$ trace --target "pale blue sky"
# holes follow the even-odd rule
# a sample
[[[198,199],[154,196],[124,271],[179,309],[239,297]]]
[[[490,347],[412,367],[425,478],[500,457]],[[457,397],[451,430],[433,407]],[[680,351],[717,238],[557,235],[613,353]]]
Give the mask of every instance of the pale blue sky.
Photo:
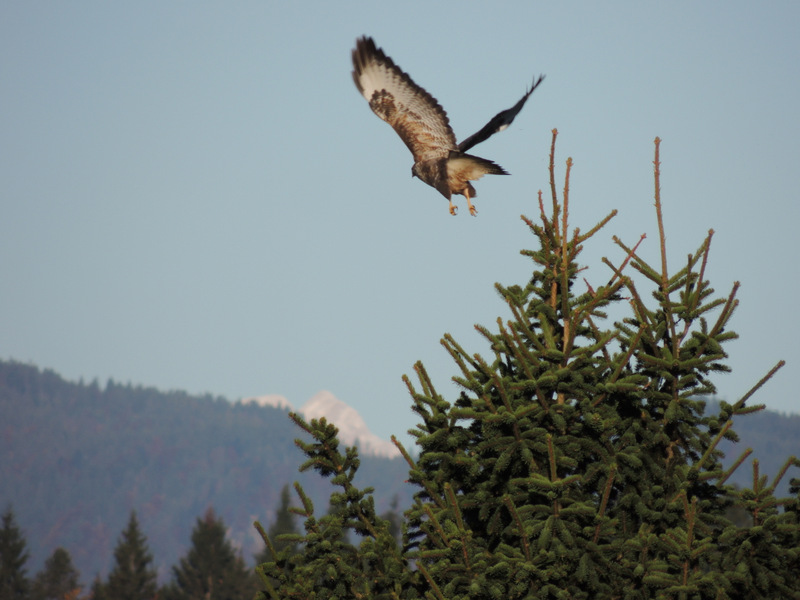
[[[601,258],[621,259],[610,239],[615,233],[631,243],[646,232],[644,255],[656,259],[657,234],[652,202],[653,138],[662,137],[662,187],[671,264],[677,269],[711,227],[716,230],[708,274],[722,295],[737,278],[743,284],[733,326],[742,338],[728,346],[734,373],[716,380],[722,396],[734,401],[782,357],[789,364],[757,398],[776,410],[797,412],[798,317],[798,215],[800,5],[795,2],[489,3],[79,2],[5,2],[0,5],[0,356],[36,363],[72,379],[127,382],[235,398],[266,393],[283,394],[298,407],[319,389],[328,389],[358,410],[377,435],[402,434],[416,422],[401,376],[422,358],[446,398],[455,399],[454,368],[438,341],[448,331],[471,352],[487,349],[472,328],[508,316],[492,285],[523,283],[531,269],[518,251],[534,243],[518,215],[536,215],[536,191],[546,188],[550,129],[559,128],[558,164],[573,156],[572,224],[587,230],[613,208],[621,213],[585,250],[583,260],[595,285],[609,279]],[[444,105],[460,140],[518,99],[537,73],[548,76],[511,128],[473,150],[513,173],[477,182],[479,217],[449,216],[445,199],[410,175],[411,156],[392,130],[373,115],[351,81],[350,49],[361,34],[371,34],[395,61]]]

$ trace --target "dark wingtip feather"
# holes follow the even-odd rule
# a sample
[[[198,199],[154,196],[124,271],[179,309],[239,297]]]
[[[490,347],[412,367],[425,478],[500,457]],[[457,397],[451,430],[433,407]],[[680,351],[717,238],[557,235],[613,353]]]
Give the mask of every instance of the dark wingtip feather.
[[[538,79],[535,79],[531,87],[515,105],[508,109],[498,113],[483,127],[479,131],[463,140],[458,146],[459,151],[465,152],[471,148],[511,125],[517,115],[522,109],[530,96],[543,80],[545,75],[540,75]]]

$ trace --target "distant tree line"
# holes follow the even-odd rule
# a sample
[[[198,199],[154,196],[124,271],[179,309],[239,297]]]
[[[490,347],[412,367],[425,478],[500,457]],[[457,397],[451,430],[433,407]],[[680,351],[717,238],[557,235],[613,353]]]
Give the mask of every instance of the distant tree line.
[[[98,575],[87,590],[80,581],[80,574],[73,565],[68,550],[58,547],[46,561],[42,569],[29,580],[25,567],[28,556],[25,539],[14,517],[11,507],[3,514],[0,534],[0,600],[149,600],[157,598],[168,600],[187,600],[201,598],[212,600],[250,599],[256,591],[256,582],[252,572],[226,538],[226,525],[210,508],[202,518],[198,518],[192,533],[192,544],[186,555],[172,569],[172,580],[160,588],[146,537],[141,530],[135,511],[131,513],[127,526],[121,534],[114,551],[114,565],[105,581]]]
[[[11,505],[29,540],[50,540],[49,545],[31,544],[29,566],[38,570],[56,545],[69,549],[74,564],[83,574],[108,573],[116,535],[124,528],[131,510],[136,509],[139,522],[147,533],[160,581],[183,554],[195,518],[211,505],[225,520],[229,537],[249,558],[264,547],[252,528],[253,518],[271,520],[283,483],[298,480],[321,507],[328,497],[327,484],[310,474],[297,474],[295,432],[284,410],[268,407],[108,381],[105,385],[69,382],[55,372],[19,362],[0,360],[0,511]],[[362,457],[361,482],[376,488],[380,509],[385,511],[396,494],[405,507],[411,502],[412,487],[404,482],[407,468],[401,458]]]
[[[197,519],[191,537],[191,547],[173,568],[171,580],[159,587],[153,557],[135,511],[131,512],[127,525],[120,535],[115,548],[113,567],[105,579],[97,575],[89,586],[84,585],[67,549],[59,547],[48,557],[42,569],[31,578],[27,577],[26,564],[29,557],[25,537],[15,518],[13,508],[9,506],[3,514],[0,529],[0,600],[148,600],[156,598],[163,600],[187,600],[201,598],[209,600],[250,600],[258,590],[258,581],[255,572],[246,566],[245,560],[226,537],[227,528],[222,518],[210,507],[202,517]],[[295,516],[290,505],[289,485],[282,487],[280,505],[269,531],[278,548],[292,554],[298,552],[297,545],[283,539],[299,535]],[[393,525],[391,532],[396,540],[400,539],[400,517],[395,498],[390,509],[381,516]],[[269,555],[266,548],[254,558],[259,563],[268,560]]]

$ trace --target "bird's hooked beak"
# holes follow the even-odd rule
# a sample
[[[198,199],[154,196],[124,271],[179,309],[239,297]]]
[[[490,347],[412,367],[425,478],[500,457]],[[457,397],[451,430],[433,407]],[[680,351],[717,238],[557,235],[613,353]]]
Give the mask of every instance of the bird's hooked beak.
[[[411,170],[412,178],[415,177],[419,178],[419,177],[416,170],[416,163],[414,166],[413,164]]]

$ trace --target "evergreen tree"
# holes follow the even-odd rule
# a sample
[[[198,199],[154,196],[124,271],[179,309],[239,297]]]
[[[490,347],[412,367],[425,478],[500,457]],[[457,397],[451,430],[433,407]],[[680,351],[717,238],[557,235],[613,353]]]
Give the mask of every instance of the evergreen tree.
[[[325,477],[332,476],[331,483],[339,489],[331,495],[328,513],[318,519],[314,516],[314,505],[297,482],[294,486],[303,507],[296,512],[305,518],[305,533],[291,540],[300,544],[301,551],[291,555],[286,548],[279,551],[259,522],[254,523],[268,547],[268,560],[256,568],[265,591],[260,593],[261,598],[302,599],[367,598],[400,597],[411,572],[390,531],[390,523],[376,515],[371,488],[359,489],[352,483],[359,465],[356,447],[349,447],[340,453],[336,427],[323,419],[307,422],[297,413],[290,413],[290,419],[314,438],[312,442],[296,441],[308,458],[300,470],[314,469]],[[362,539],[358,545],[350,542],[346,532],[354,532]]]
[[[267,534],[278,552],[286,550],[288,555],[296,554],[297,550],[297,541],[298,537],[297,524],[297,515],[292,512],[291,501],[291,494],[288,483],[281,488],[281,501],[280,505],[275,513],[275,519],[269,527]],[[265,547],[256,557],[256,565],[269,560],[269,549]]]
[[[279,551],[286,549],[291,554],[295,553],[298,545],[291,539],[287,539],[284,535],[296,536],[298,532],[296,524],[296,515],[291,512],[290,501],[290,491],[288,485],[284,485],[281,491],[281,502],[276,514],[276,519],[270,527],[268,531],[269,536],[274,542],[275,548]]]
[[[210,507],[203,519],[198,519],[191,537],[192,545],[186,557],[181,559],[179,566],[173,567],[174,581],[163,590],[163,597],[167,600],[193,600],[199,598],[210,600],[238,600],[252,598],[256,590],[254,578],[241,557],[237,554],[225,536],[226,528],[221,518],[217,518]]]
[[[532,275],[524,285],[496,286],[511,315],[494,329],[476,326],[489,345],[490,358],[468,352],[447,333],[441,342],[458,367],[459,395],[451,402],[439,394],[422,364],[415,365],[418,385],[405,378],[422,423],[413,432],[420,450],[416,461],[400,446],[410,467],[409,480],[420,488],[406,514],[403,552],[393,550],[386,521],[373,514],[370,492],[352,486],[359,459],[353,447],[339,453],[335,429],[323,420],[307,423],[296,415],[290,417],[315,440],[298,443],[308,458],[300,469],[313,468],[341,489],[330,498],[340,511],[316,521],[311,505],[297,485],[307,518],[300,553],[290,558],[277,551],[258,570],[269,598],[498,598],[753,599],[800,598],[800,500],[795,479],[790,498],[775,499],[774,489],[796,459],[792,456],[770,482],[753,462],[753,488],[740,490],[725,483],[748,455],[748,451],[728,470],[721,468],[720,440],[736,440],[732,417],[763,409],[763,405],[748,405],[749,398],[782,366],[782,362],[733,405],[722,401],[717,413],[705,414],[705,398],[715,393],[712,376],[728,370],[724,345],[737,335],[728,329],[736,301],[737,282],[727,296],[718,297],[705,276],[713,231],[674,273],[669,271],[660,200],[659,143],[656,139],[655,182],[660,264],[652,267],[638,253],[638,246],[616,241],[623,253],[619,265],[603,259],[612,271],[607,285],[591,286],[577,260],[585,244],[614,216],[613,212],[586,233],[569,229],[569,159],[562,198],[558,198],[555,174],[555,130],[550,160],[551,209],[547,209],[540,193],[538,219],[523,219],[536,240],[537,248],[521,252],[533,261]],[[606,311],[626,300],[629,316],[610,323]],[[731,506],[745,511],[751,524],[742,527],[730,521]],[[341,542],[342,528],[363,535],[359,546]]]
[[[69,552],[62,548],[57,548],[51,556],[46,560],[43,570],[37,574],[32,583],[30,596],[32,600],[64,600],[68,598],[76,598],[80,592],[81,588],[79,581],[80,576],[73,564]]]
[[[496,331],[478,327],[490,345],[491,360],[467,352],[448,334],[442,342],[459,368],[460,395],[452,404],[438,394],[421,364],[416,366],[420,389],[410,386],[422,424],[415,433],[422,452],[412,471],[412,481],[422,488],[408,514],[408,543],[429,586],[445,597],[484,595],[507,598],[645,598],[796,597],[800,592],[797,579],[785,566],[796,560],[797,522],[790,513],[778,513],[772,491],[776,482],[740,494],[726,483],[717,446],[722,437],[734,438],[731,417],[763,408],[745,406],[754,389],[733,405],[722,403],[720,415],[704,415],[705,397],[716,392],[710,376],[727,370],[723,345],[737,336],[728,329],[738,283],[727,297],[716,297],[705,275],[713,231],[675,274],[669,274],[661,212],[657,139],[656,144],[656,209],[661,253],[659,266],[653,267],[619,240],[625,258],[606,286],[580,285],[578,257],[584,245],[613,214],[584,234],[568,229],[569,160],[562,202],[558,202],[551,154],[552,211],[547,215],[541,200],[539,221],[525,220],[538,242],[538,249],[523,252],[535,265],[526,286],[496,287],[512,313],[509,321],[498,320]],[[743,533],[724,516],[732,500],[751,496],[750,513],[763,514],[775,531]],[[632,314],[604,329],[605,310],[625,293]],[[652,290],[653,305],[624,269],[629,264]],[[751,535],[763,546],[758,553],[730,552],[737,543],[755,549]],[[767,565],[768,554],[781,559]],[[778,530],[788,537],[778,543]]]
[[[0,528],[0,600],[22,600],[28,598],[30,584],[26,576],[25,563],[29,557],[26,547],[26,543],[17,524],[11,506],[2,514],[2,528]]]
[[[390,535],[399,543],[401,541],[402,529],[402,516],[398,508],[399,506],[399,498],[395,495],[391,501],[389,510],[380,515],[383,520],[387,521]]]
[[[122,533],[114,552],[115,562],[106,584],[96,581],[93,587],[95,598],[110,598],[116,600],[148,600],[155,597],[157,592],[156,571],[152,567],[153,558],[148,548],[146,538],[141,531],[135,511],[132,511],[126,528]]]
[[[299,537],[295,522],[297,517],[292,511],[289,487],[288,484],[282,487],[280,505],[276,512],[276,518],[270,526],[268,532],[268,536],[273,541],[274,549],[278,552],[282,552],[287,556],[293,556],[297,551],[297,540]],[[270,560],[270,553],[269,549],[265,547],[256,557],[256,565]]]
[[[96,575],[95,579],[94,579],[90,590],[89,597],[92,600],[110,600],[106,590],[106,587],[102,581],[99,575]]]

